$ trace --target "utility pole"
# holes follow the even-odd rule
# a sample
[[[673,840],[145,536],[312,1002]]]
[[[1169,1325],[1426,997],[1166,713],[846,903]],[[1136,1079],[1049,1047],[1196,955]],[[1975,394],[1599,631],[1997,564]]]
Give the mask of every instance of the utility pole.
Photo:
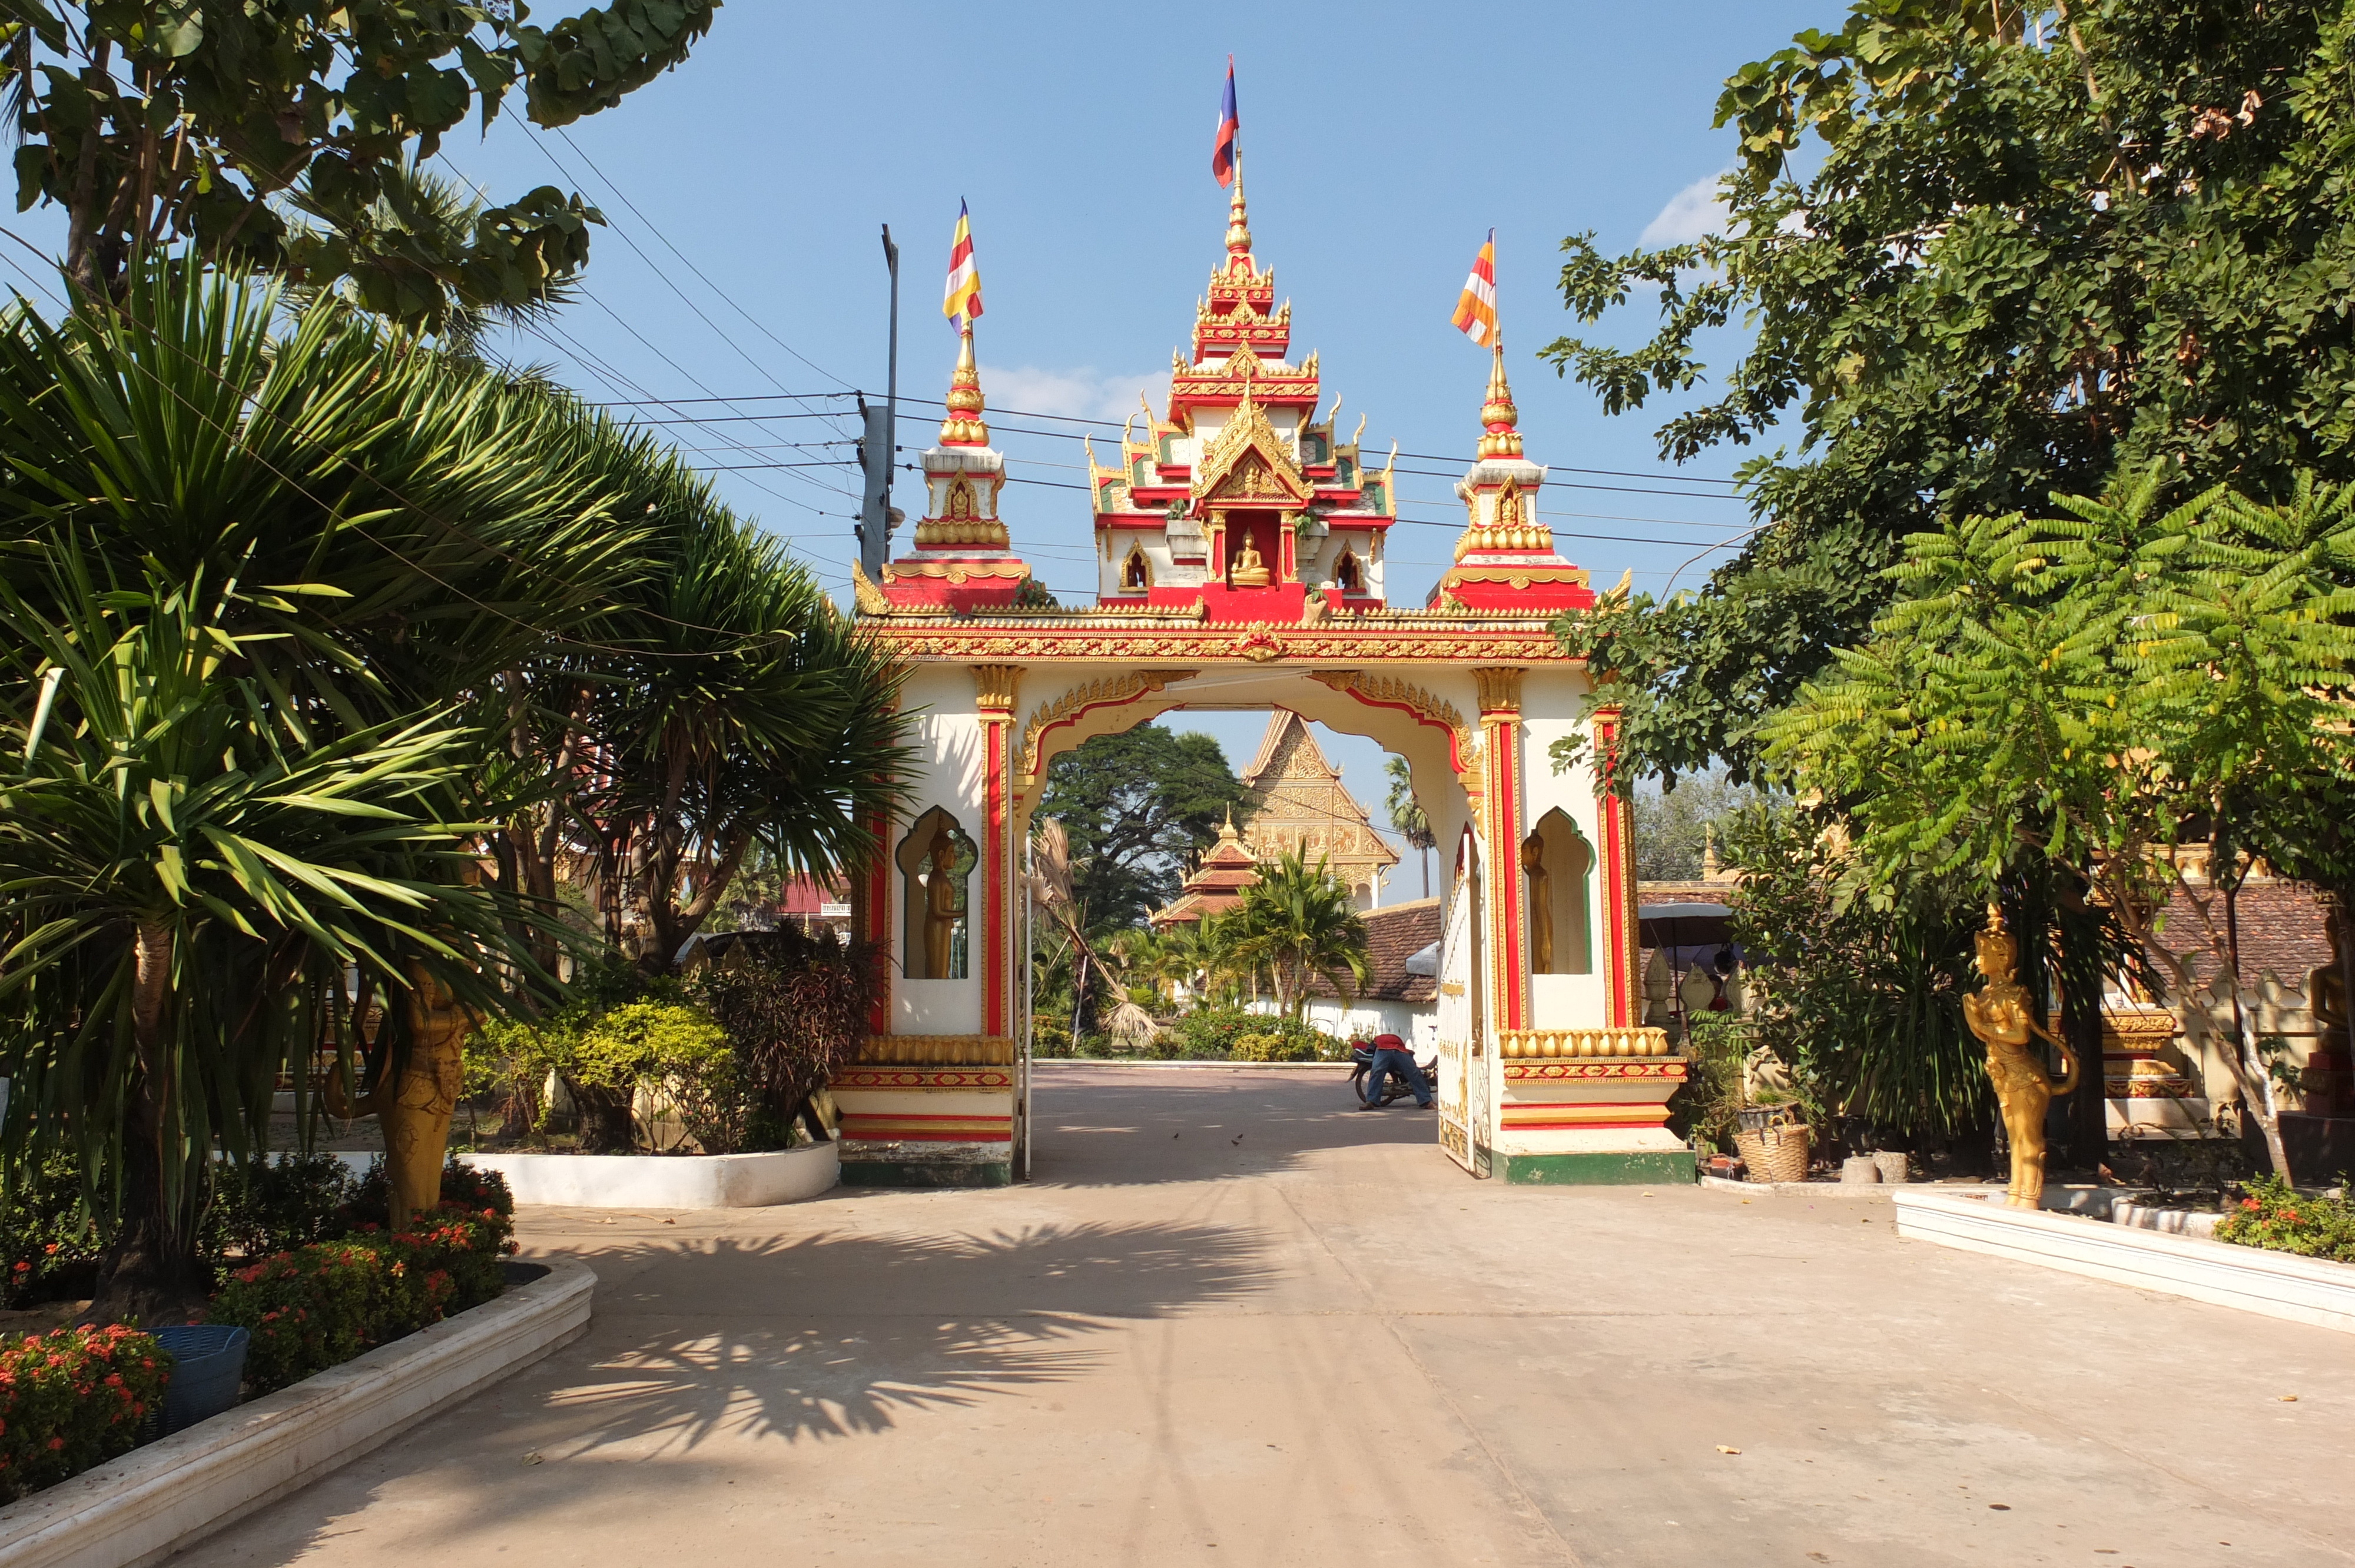
[[[862,395],[858,402],[863,425],[860,455],[865,480],[858,533],[862,570],[870,581],[880,584],[889,553],[890,531],[903,517],[890,506],[891,476],[896,456],[897,356],[899,315],[899,252],[886,224],[880,233],[890,277],[889,352],[886,403],[879,408],[870,407]]]

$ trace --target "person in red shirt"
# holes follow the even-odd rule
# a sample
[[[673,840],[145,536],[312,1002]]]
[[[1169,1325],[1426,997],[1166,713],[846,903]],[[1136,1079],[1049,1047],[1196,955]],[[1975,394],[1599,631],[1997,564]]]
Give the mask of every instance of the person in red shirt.
[[[1358,1109],[1380,1110],[1386,1078],[1395,1071],[1413,1093],[1419,1108],[1429,1109],[1434,1105],[1430,1082],[1403,1040],[1393,1033],[1376,1036],[1371,1043],[1372,1059],[1364,1103]]]

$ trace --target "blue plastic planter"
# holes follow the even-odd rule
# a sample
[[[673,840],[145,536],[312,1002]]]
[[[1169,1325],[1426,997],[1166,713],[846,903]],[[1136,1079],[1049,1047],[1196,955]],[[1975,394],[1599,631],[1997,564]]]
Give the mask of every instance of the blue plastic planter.
[[[176,1357],[163,1407],[159,1436],[169,1436],[235,1406],[250,1336],[247,1329],[234,1326],[189,1325],[162,1327],[151,1331],[161,1346]]]

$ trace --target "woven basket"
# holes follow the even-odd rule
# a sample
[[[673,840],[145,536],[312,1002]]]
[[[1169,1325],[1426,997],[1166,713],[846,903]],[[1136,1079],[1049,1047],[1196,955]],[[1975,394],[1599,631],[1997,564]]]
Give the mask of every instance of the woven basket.
[[[1760,1183],[1805,1181],[1810,1154],[1810,1131],[1804,1124],[1772,1126],[1758,1131],[1743,1129],[1735,1132],[1733,1139],[1745,1163],[1747,1181]]]

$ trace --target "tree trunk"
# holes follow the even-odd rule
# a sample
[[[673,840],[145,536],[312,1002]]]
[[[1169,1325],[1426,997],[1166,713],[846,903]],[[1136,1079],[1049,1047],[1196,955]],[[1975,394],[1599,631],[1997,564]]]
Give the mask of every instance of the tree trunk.
[[[91,1323],[135,1321],[150,1326],[192,1321],[202,1317],[208,1297],[186,1202],[171,1202],[169,1162],[176,1157],[169,1143],[174,1090],[170,1074],[170,1007],[175,932],[167,921],[143,921],[135,938],[133,996],[134,1062],[126,1127],[123,1130],[124,1205],[120,1231],[101,1259],[93,1298],[81,1321]]]
[[[2295,1181],[2280,1128],[2279,1111],[2271,1075],[2257,1054],[2254,1043],[2247,1029],[2240,990],[2240,953],[2238,941],[2237,896],[2240,881],[2236,867],[2230,870],[2233,879],[2225,886],[2228,983],[2231,989],[2234,1041],[2244,1080],[2254,1077],[2257,1095],[2249,1110],[2257,1118],[2275,1174],[2286,1184]]]
[[[635,1148],[633,1093],[628,1089],[592,1087],[567,1082],[580,1116],[580,1148],[583,1153],[629,1153]]]

